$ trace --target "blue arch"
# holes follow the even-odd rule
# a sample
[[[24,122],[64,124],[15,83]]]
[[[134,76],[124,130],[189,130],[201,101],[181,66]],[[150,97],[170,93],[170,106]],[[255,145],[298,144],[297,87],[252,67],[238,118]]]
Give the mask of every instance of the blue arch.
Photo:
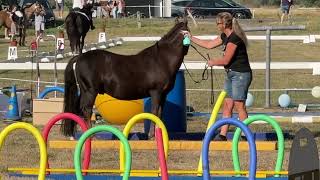
[[[64,88],[57,86],[53,87],[50,87],[46,88],[40,93],[38,97],[39,99],[43,99],[48,93],[56,91],[63,93],[64,93]]]
[[[250,130],[245,124],[238,120],[234,118],[227,118],[218,121],[212,126],[210,128],[207,132],[205,136],[203,141],[202,154],[203,159],[202,161],[203,175],[203,179],[206,180],[210,180],[210,176],[209,161],[208,155],[210,142],[216,130],[217,129],[222,126],[228,124],[230,124],[238,127],[243,131],[247,138],[249,145],[250,153],[249,180],[255,180],[257,159],[256,148],[255,141],[252,134]]]

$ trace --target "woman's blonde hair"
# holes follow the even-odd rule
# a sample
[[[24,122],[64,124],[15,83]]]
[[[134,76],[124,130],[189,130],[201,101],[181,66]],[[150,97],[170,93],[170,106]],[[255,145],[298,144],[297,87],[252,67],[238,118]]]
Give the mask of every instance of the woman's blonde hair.
[[[246,46],[248,45],[248,41],[245,33],[238,22],[236,18],[233,17],[230,13],[226,12],[222,12],[217,15],[217,21],[222,20],[222,21],[226,28],[228,28],[233,29],[233,30],[237,36],[239,36],[243,41]]]

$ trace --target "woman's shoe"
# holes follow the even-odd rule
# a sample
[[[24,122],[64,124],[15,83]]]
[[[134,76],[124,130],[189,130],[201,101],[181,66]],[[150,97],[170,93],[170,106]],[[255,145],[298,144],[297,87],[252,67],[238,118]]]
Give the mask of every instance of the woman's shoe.
[[[227,141],[227,137],[223,135],[220,135],[220,134],[213,140],[216,141]]]

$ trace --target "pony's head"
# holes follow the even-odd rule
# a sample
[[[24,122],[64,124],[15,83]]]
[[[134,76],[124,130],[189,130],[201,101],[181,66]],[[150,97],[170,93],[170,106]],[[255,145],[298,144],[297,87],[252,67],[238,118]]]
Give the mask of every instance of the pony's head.
[[[161,38],[160,42],[163,43],[170,43],[171,45],[180,46],[182,47],[183,45],[184,36],[182,32],[185,31],[189,31],[187,18],[185,15],[185,17],[181,19],[182,18],[176,18],[175,20],[175,24],[173,28],[164,36]]]
[[[44,10],[44,6],[40,3],[37,1],[32,5],[34,9],[34,11],[43,11]]]

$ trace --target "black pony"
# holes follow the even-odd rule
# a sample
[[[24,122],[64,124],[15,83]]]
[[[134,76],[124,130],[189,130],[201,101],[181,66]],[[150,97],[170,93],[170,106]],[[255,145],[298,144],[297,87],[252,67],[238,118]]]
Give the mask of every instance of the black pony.
[[[121,55],[102,50],[89,51],[73,58],[69,62],[66,68],[65,75],[64,112],[69,112],[84,116],[89,125],[93,107],[97,93],[101,94],[106,93],[118,99],[125,100],[130,100],[139,99],[147,97],[151,97],[152,107],[151,112],[161,118],[162,109],[168,93],[173,87],[175,80],[176,74],[179,69],[188,50],[189,46],[184,46],[183,41],[184,37],[181,31],[188,31],[187,20],[185,17],[182,22],[177,21],[174,27],[164,36],[152,46],[145,49],[135,55]],[[75,130],[75,123],[72,121],[64,121],[62,132],[68,136],[73,135]],[[80,90],[80,96],[78,96],[78,92],[77,82]]]
[[[81,54],[84,44],[84,40],[88,31],[89,31],[92,19],[92,10],[93,6],[91,3],[87,3],[89,4],[84,5],[82,10],[77,11],[73,10],[69,13],[65,19],[65,26],[69,41],[70,41],[70,46],[73,54]]]

